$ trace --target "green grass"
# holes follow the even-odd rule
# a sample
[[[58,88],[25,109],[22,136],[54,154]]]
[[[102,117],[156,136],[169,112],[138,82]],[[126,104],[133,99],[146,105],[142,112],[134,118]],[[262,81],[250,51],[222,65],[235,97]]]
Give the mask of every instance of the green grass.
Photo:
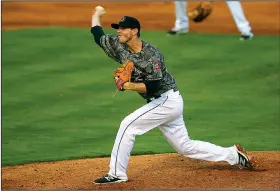
[[[121,92],[114,99],[111,94],[116,90],[111,76],[117,65],[114,61],[107,57],[95,43],[88,29],[66,28],[49,28],[47,29],[27,29],[15,31],[2,31],[2,165],[9,165],[27,163],[37,161],[46,161],[103,156],[109,156],[112,148],[119,124],[124,117],[146,102],[135,92]],[[194,139],[207,141],[224,146],[229,146],[237,142],[241,143],[249,150],[280,150],[279,135],[279,36],[257,36],[251,41],[238,42],[238,36],[234,35],[211,34],[190,34],[183,36],[167,37],[164,32],[143,31],[142,38],[158,47],[164,55],[168,69],[175,78],[185,101],[184,116],[190,136]],[[156,128],[145,135],[137,137],[134,149],[132,154],[159,153],[175,152]]]

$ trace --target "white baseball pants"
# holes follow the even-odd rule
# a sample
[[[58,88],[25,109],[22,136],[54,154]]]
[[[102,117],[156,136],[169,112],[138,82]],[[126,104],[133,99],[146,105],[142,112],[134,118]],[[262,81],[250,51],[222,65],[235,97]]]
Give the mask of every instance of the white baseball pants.
[[[251,28],[244,14],[240,1],[226,1],[227,4],[235,22],[238,29],[242,34],[247,35],[251,32]],[[187,7],[187,2],[185,1],[175,1],[175,14],[176,18],[175,23],[175,30],[181,29],[184,28],[189,28],[189,23],[188,18],[186,13]]]
[[[238,155],[235,147],[234,146],[226,148],[209,143],[190,139],[183,119],[183,100],[179,92],[174,92],[173,90],[169,90],[159,98],[154,100],[138,109],[129,115],[122,121],[118,132],[115,141],[111,155],[109,174],[116,176],[121,179],[127,179],[127,175],[126,171],[128,166],[130,154],[134,145],[136,135],[141,135],[155,128],[159,128],[169,142],[177,152],[187,157],[209,161],[226,161],[231,165],[238,164]]]

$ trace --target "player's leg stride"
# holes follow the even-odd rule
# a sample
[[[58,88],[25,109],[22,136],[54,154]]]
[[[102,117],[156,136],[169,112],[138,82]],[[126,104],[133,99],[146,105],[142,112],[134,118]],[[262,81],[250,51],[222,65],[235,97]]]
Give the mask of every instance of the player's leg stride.
[[[246,169],[253,170],[254,168],[254,167],[249,157],[244,149],[241,144],[237,144],[233,146],[235,146],[238,157],[237,160],[237,166],[241,169]],[[94,184],[106,184],[119,183],[126,182],[129,180],[127,179],[121,179],[108,173],[104,176],[93,181]]]
[[[237,144],[235,146],[238,156],[238,160],[237,164],[240,169],[250,169],[250,170],[254,169],[254,167],[252,163],[249,158],[249,157],[246,153],[246,152],[242,146],[243,145]],[[106,175],[102,177],[95,180],[94,181],[93,183],[96,184],[106,184],[117,183],[126,182],[129,180],[125,179],[121,179],[109,174],[106,174]]]

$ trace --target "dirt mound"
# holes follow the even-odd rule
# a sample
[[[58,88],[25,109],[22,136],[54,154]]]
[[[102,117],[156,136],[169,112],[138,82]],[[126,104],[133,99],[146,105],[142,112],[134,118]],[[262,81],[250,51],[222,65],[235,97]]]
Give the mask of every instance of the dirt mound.
[[[249,154],[257,159],[258,167],[256,171],[240,170],[235,166],[231,166],[225,163],[220,163],[208,162],[186,158],[177,154],[162,154],[154,155],[132,156],[130,162],[128,170],[129,182],[125,183],[106,185],[96,185],[92,184],[93,180],[107,173],[109,162],[109,158],[100,158],[53,162],[31,164],[2,168],[2,189],[35,189],[50,190],[75,189],[82,190],[123,189],[135,189],[139,190],[152,189],[181,189],[185,190],[196,189],[202,190],[207,189],[213,189],[226,190],[234,189],[273,190],[280,189],[280,152],[249,152]]]

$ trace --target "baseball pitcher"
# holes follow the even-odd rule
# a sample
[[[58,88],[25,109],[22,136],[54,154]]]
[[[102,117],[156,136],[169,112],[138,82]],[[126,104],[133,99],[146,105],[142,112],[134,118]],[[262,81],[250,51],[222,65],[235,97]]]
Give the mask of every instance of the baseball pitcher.
[[[136,91],[148,102],[146,104],[124,118],[120,124],[111,155],[109,172],[104,176],[93,181],[94,184],[103,184],[124,182],[128,181],[127,170],[130,154],[133,148],[135,140],[135,136],[142,135],[155,128],[159,128],[167,140],[174,148],[179,153],[187,157],[210,161],[225,161],[232,165],[238,165],[241,167],[252,169],[252,163],[239,143],[226,148],[209,143],[190,139],[183,118],[183,100],[173,77],[167,69],[164,61],[164,57],[156,47],[145,41],[140,39],[141,33],[141,29],[139,21],[135,18],[128,16],[122,17],[118,23],[111,24],[112,28],[117,30],[117,35],[109,35],[104,33],[100,23],[100,18],[105,12],[104,8],[98,6],[92,17],[92,25],[91,32],[97,45],[101,47],[107,55],[120,64],[120,65],[113,74],[115,84],[118,90],[123,91]]]

